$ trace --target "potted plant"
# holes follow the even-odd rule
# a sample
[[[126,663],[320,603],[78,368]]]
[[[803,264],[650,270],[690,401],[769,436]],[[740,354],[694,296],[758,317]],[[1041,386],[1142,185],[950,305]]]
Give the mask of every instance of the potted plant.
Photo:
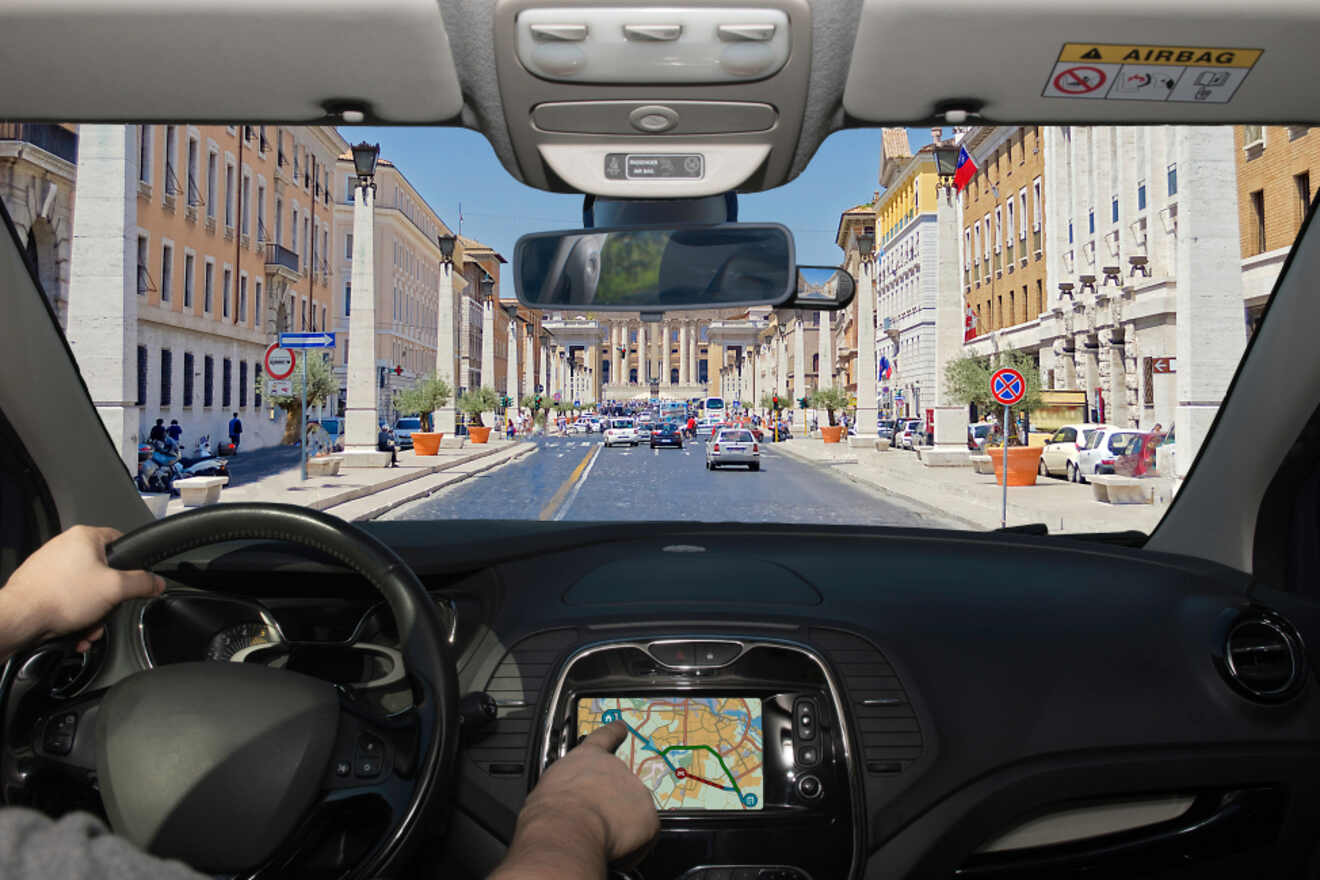
[[[394,408],[402,415],[418,415],[423,429],[412,434],[413,445],[415,454],[421,456],[437,455],[443,433],[433,431],[433,412],[445,406],[452,397],[452,388],[432,371],[413,386],[396,392],[393,399]]]
[[[458,409],[469,416],[471,420],[468,425],[468,435],[473,443],[483,444],[488,442],[491,426],[485,426],[482,420],[482,413],[494,411],[498,407],[499,397],[493,389],[485,386],[469,391],[458,398],[457,405]]]
[[[836,423],[836,412],[847,408],[850,403],[850,396],[846,390],[838,387],[830,387],[816,390],[810,397],[809,402],[813,409],[825,409],[827,413],[828,425],[820,427],[823,443],[839,443],[845,427]]]
[[[1029,412],[1040,407],[1039,368],[1029,355],[1015,352],[1002,354],[997,363],[992,364],[988,358],[963,357],[948,363],[945,374],[946,389],[952,399],[977,406],[978,411],[997,414],[1002,418],[1003,408],[993,400],[990,391],[990,375],[999,367],[1013,367],[1025,377],[1027,387],[1023,398],[1011,411],[1013,419],[1021,412]],[[1007,486],[1026,486],[1035,484],[1043,447],[1022,445],[1017,431],[1011,427],[1007,432]],[[1003,426],[999,425],[987,441],[983,451],[990,457],[994,469],[996,482],[1002,485],[1005,481],[1004,468],[1005,451]]]

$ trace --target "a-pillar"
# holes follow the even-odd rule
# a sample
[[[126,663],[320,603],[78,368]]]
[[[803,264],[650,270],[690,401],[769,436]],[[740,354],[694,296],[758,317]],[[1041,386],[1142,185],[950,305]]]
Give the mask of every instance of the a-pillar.
[[[800,399],[806,396],[806,355],[804,322],[802,313],[798,312],[795,317],[794,324],[794,342],[793,399],[794,411],[793,422],[795,431],[801,435],[805,435],[805,421],[806,409],[799,404]]]
[[[379,417],[376,354],[376,330],[374,276],[374,188],[370,185],[355,187],[355,204],[353,216],[353,261],[351,283],[354,294],[350,305],[345,426],[345,464],[373,461],[375,457],[364,453],[376,453]]]
[[[1171,129],[1178,172],[1178,208],[1176,246],[1176,381],[1178,405],[1175,416],[1177,443],[1174,467],[1176,478],[1185,478],[1208,433],[1245,348],[1238,212],[1222,208],[1235,203],[1236,187],[1234,135],[1231,127],[1208,126]]]
[[[136,471],[140,426],[136,400],[137,295],[136,247],[137,243],[137,166],[136,127],[119,125],[83,125],[79,131],[79,184],[76,188],[67,328],[70,345],[97,412],[127,468]]]
[[[858,294],[858,333],[856,369],[857,401],[856,415],[857,439],[869,445],[876,435],[878,412],[876,406],[877,393],[876,360],[876,333],[874,313],[876,273],[877,267],[872,254],[862,254],[861,275]]]
[[[445,261],[440,264],[437,315],[437,333],[436,374],[439,379],[449,384],[452,392],[448,402],[433,413],[433,430],[444,433],[447,437],[453,437],[456,429],[456,413],[453,395],[457,393],[457,375],[455,369],[455,356],[453,316],[453,262]]]

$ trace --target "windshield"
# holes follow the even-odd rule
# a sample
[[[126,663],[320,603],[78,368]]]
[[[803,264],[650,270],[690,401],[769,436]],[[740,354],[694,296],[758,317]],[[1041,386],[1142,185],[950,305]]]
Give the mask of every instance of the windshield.
[[[140,492],[169,515],[184,510],[175,467],[139,450],[173,438],[189,457],[207,434],[213,457],[229,460],[221,500],[305,503],[348,517],[771,521],[990,529],[999,526],[1002,490],[994,473],[1005,436],[1035,484],[1009,487],[1010,524],[1045,523],[1052,532],[1152,531],[1194,461],[1313,201],[1312,174],[1320,174],[1320,134],[1304,126],[997,126],[844,130],[827,139],[801,176],[773,191],[737,194],[739,221],[786,225],[800,265],[841,266],[857,281],[854,301],[837,313],[754,307],[613,313],[576,305],[536,310],[515,301],[512,259],[520,235],[583,227],[583,196],[537,191],[513,181],[480,135],[458,128],[160,124],[99,127],[96,139],[75,124],[0,125],[0,153],[11,146],[2,195],[22,247],[86,378],[107,364],[83,328],[125,327],[116,355],[125,386],[113,396],[132,425],[121,455]],[[1140,450],[1139,436],[1155,436],[1141,478],[1157,485],[1152,505],[1104,505],[1078,480],[1079,454],[1111,431],[1108,450]],[[131,183],[122,213],[80,210],[80,194],[104,191],[106,129],[130,145],[117,166]],[[108,289],[81,241],[110,231],[128,241],[123,297]],[[703,466],[713,425],[739,424],[722,439],[759,443],[759,466],[728,464],[717,477]],[[1007,412],[992,396],[991,373],[1006,366],[1022,374],[1022,399]],[[371,190],[358,185],[349,143],[381,144]],[[671,422],[680,436],[651,449],[649,426]],[[940,170],[949,152],[971,159],[956,181]],[[649,428],[607,445],[604,429]],[[621,487],[645,493],[646,504],[621,502]],[[440,156],[464,156],[460,175]]]

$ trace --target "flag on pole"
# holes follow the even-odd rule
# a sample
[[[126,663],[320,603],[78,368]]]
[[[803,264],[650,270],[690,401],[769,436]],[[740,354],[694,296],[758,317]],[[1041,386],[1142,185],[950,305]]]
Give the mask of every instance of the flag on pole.
[[[974,339],[977,335],[978,319],[970,305],[966,307],[964,342],[968,342]]]
[[[888,380],[892,372],[892,365],[886,356],[881,355],[879,362],[879,380],[883,381]]]
[[[964,146],[960,149],[955,169],[954,186],[957,193],[962,191],[978,169],[974,161]]]

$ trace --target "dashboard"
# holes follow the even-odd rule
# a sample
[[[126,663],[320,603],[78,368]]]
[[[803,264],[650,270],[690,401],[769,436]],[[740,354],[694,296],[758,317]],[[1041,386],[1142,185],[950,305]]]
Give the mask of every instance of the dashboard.
[[[500,860],[527,792],[548,767],[598,724],[624,719],[630,733],[619,753],[650,789],[661,812],[661,837],[643,861],[616,876],[645,880],[822,880],[826,878],[1119,876],[1190,877],[1234,871],[1250,876],[1300,876],[1317,856],[1314,829],[1320,821],[1320,710],[1307,645],[1320,642],[1320,609],[1306,597],[1270,589],[1229,568],[1102,542],[1023,535],[783,526],[466,522],[369,524],[366,528],[402,554],[434,597],[454,610],[453,642],[462,694],[484,694],[496,706],[492,722],[464,726],[450,813],[421,856],[421,876],[482,877]],[[319,675],[398,710],[411,698],[388,610],[359,578],[324,561],[268,545],[241,544],[191,553],[164,569],[171,591],[135,606],[108,637],[134,640],[146,662],[262,662]],[[95,687],[118,674],[104,667],[61,687]]]

